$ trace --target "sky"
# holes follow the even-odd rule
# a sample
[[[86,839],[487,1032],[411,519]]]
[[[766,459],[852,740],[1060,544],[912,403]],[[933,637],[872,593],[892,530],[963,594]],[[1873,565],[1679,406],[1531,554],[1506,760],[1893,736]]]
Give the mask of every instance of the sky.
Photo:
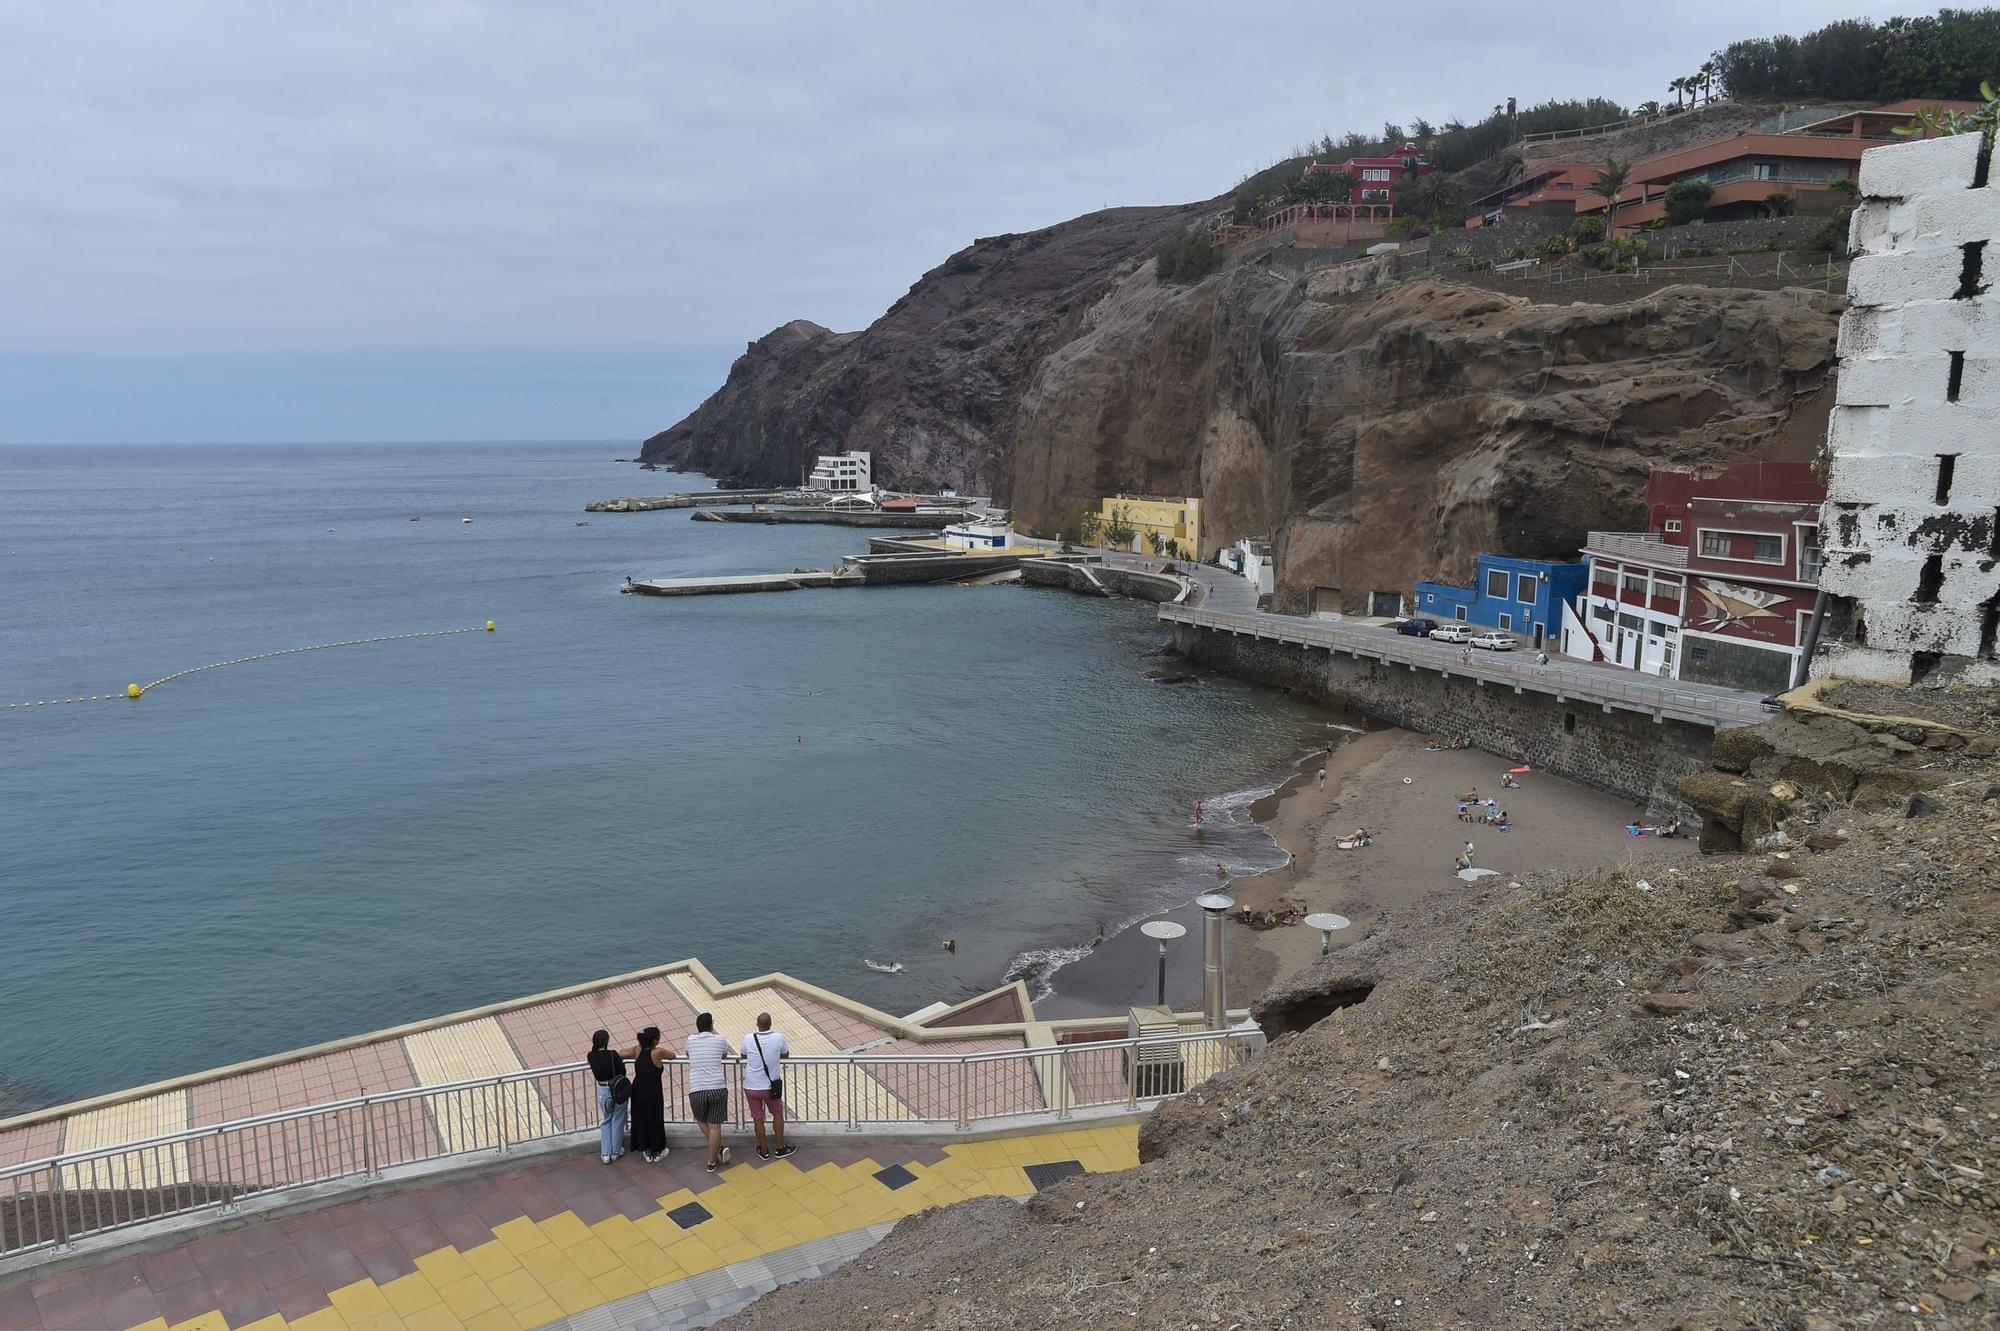
[[[1106,206],[1206,199],[1323,133],[1486,114],[1497,101],[1600,95],[1637,104],[1732,39],[1803,30],[1870,10],[1790,1],[1632,6],[1552,0],[1530,7],[1419,0],[1393,6],[1015,0],[1007,5],[841,2],[302,0],[0,0],[0,443],[639,439],[674,422],[714,388],[747,343],[793,317],[841,329],[865,327],[927,269],[976,236],[1031,229]]]

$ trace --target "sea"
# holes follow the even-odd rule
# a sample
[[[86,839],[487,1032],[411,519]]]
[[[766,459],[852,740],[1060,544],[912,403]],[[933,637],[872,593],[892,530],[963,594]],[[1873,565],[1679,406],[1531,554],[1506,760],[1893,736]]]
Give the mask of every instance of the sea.
[[[710,487],[707,479],[618,465],[631,445],[583,443],[0,448],[0,1105],[17,1108],[76,1098],[683,958],[699,957],[725,981],[781,969],[895,1013],[968,996],[1018,974],[1047,994],[1091,942],[1205,890],[1218,860],[1247,873],[1283,858],[1248,811],[1327,727],[1326,715],[1280,694],[1216,677],[1170,685],[1153,606],[1015,586],[890,588],[668,599],[620,595],[622,579],[827,567],[867,546],[863,531],[692,522],[687,511],[586,515],[590,499]],[[167,679],[133,702],[125,686]]]

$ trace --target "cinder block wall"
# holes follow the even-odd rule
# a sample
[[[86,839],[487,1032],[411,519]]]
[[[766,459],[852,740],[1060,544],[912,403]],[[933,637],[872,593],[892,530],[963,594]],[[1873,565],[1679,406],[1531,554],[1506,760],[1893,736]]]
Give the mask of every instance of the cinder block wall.
[[[1823,511],[1824,587],[1831,602],[1815,672],[1894,682],[2000,682],[1995,644],[1996,596],[2000,594],[2000,189],[1992,185],[1992,144],[1979,134],[1968,134],[1877,148],[1863,154],[1859,183],[1862,198],[1851,223],[1850,308],[1841,322],[1837,400],[1829,430],[1829,496]]]

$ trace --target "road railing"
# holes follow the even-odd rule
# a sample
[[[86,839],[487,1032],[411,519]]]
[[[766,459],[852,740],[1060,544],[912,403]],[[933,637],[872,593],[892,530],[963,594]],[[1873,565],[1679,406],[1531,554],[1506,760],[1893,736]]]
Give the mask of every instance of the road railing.
[[[1219,611],[1169,605],[1159,611],[1163,620],[1326,648],[1548,694],[1709,725],[1736,725],[1762,720],[1766,715],[1756,694],[1724,689],[1689,689],[1634,672],[1554,661],[1546,666],[1522,659],[1521,653],[1469,652],[1425,639],[1405,637],[1381,627],[1351,627],[1281,615]]]
[[[370,1094],[0,1168],[0,1259],[41,1250],[65,1250],[81,1238],[199,1212],[233,1213],[244,1201],[347,1180],[365,1182],[406,1166],[484,1154],[500,1155],[539,1143],[594,1141],[600,1126],[596,1086],[583,1062],[446,1084]],[[961,1054],[869,1053],[789,1057],[780,1068],[787,1125],[816,1133],[958,1131],[1068,1119],[1080,1112],[1146,1109],[1246,1059],[1265,1044],[1262,1032],[1247,1022],[1242,1027],[1142,1039],[1085,1040],[1053,1046]],[[685,1061],[669,1061],[662,1070],[667,1123],[690,1128]],[[732,1125],[748,1124],[740,1059],[726,1065]]]

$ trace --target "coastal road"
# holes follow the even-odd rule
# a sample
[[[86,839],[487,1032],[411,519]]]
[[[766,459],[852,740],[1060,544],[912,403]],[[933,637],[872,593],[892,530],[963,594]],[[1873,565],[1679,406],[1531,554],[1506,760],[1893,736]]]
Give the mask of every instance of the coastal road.
[[[1218,567],[1195,566],[1191,573],[1203,588],[1195,604],[1161,606],[1160,619],[1331,650],[1555,696],[1723,729],[1756,723],[1771,716],[1757,693],[1672,679],[1552,654],[1547,665],[1537,664],[1530,652],[1497,653],[1473,649],[1468,662],[1463,646],[1400,635],[1381,622],[1315,619],[1257,611],[1255,590],[1247,580]],[[1162,561],[1113,554],[1110,561],[1121,565],[1157,569]]]

